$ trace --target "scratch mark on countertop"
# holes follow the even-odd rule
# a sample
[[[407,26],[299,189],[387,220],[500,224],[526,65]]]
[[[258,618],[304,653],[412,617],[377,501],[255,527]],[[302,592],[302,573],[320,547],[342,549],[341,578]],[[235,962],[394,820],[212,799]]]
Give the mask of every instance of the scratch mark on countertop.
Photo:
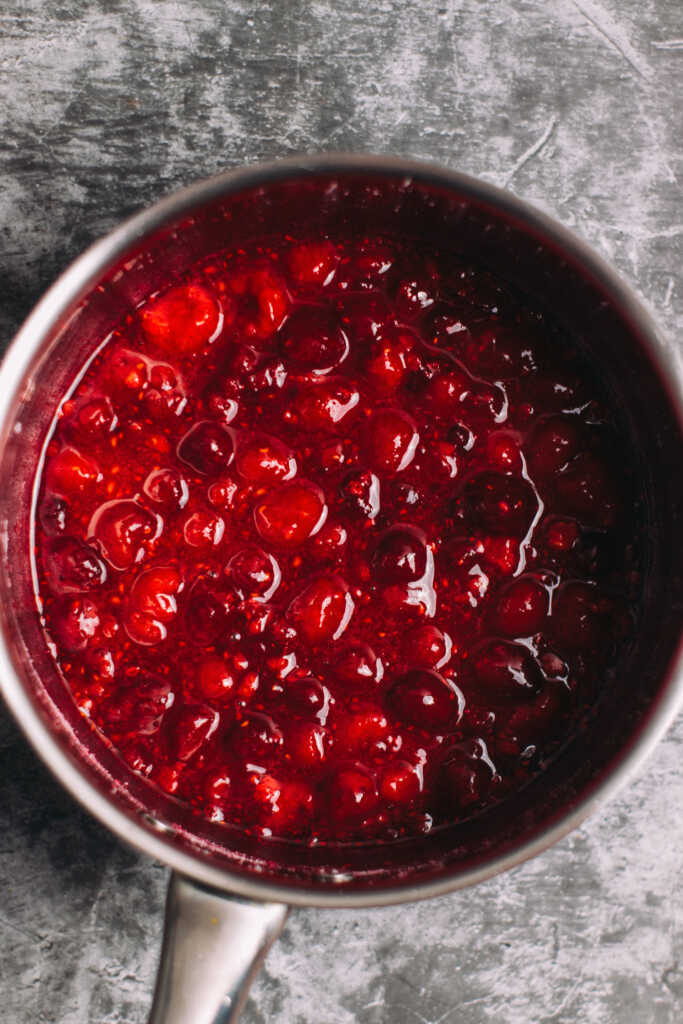
[[[519,158],[503,178],[502,183],[503,187],[508,187],[512,180],[521,169],[533,158],[538,155],[549,140],[558,123],[558,118],[553,116],[540,138],[529,147]]]
[[[623,30],[600,5],[590,0],[572,0],[575,7],[592,26],[623,59],[635,70],[637,74],[646,79],[652,77],[652,71],[648,64],[642,59],[626,37]]]

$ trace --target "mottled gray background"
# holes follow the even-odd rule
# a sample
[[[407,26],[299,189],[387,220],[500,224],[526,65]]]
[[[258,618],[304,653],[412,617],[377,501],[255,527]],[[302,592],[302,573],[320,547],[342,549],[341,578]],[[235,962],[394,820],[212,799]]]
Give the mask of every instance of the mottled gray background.
[[[433,158],[503,185],[547,208],[615,263],[648,303],[673,341],[683,319],[681,175],[682,0],[272,0],[263,4],[218,0],[0,0],[0,335],[8,339],[45,287],[78,251],[126,215],[177,186],[235,164],[292,153],[337,149],[366,150]],[[631,788],[575,834],[533,862],[476,889],[424,904],[364,912],[296,911],[257,982],[245,1016],[245,1024],[457,1024],[678,1024],[683,1018],[683,926],[679,882],[683,860],[683,724],[680,720]],[[145,1020],[159,940],[166,871],[128,851],[76,808],[47,775],[0,707],[0,1019],[10,1024],[140,1024]]]

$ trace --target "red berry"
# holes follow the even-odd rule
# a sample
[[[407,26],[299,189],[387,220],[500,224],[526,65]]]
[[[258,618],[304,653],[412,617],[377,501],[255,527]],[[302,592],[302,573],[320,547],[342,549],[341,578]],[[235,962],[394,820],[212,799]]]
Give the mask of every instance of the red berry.
[[[301,544],[321,528],[327,516],[327,507],[323,493],[315,484],[302,480],[296,480],[283,486],[267,495],[254,509],[254,519],[256,528],[263,539],[270,543],[280,546],[295,546]]]
[[[103,478],[98,465],[91,459],[80,454],[75,448],[65,447],[49,463],[47,478],[50,488],[56,493],[68,498],[93,490],[97,484],[101,482]]]
[[[143,485],[143,491],[148,498],[162,506],[165,510],[172,512],[177,511],[185,507],[189,498],[189,489],[186,480],[178,470],[173,468],[164,468],[151,471]]]
[[[355,710],[337,724],[337,737],[342,749],[353,754],[359,753],[364,750],[370,750],[383,749],[390,730],[389,723],[380,707],[373,705],[367,705]]]
[[[420,775],[414,766],[405,760],[397,760],[389,763],[382,770],[379,782],[379,791],[381,798],[389,803],[404,805],[411,804],[419,798],[423,787]]]
[[[125,349],[115,349],[103,366],[103,375],[106,389],[115,396],[125,401],[135,397],[139,397],[148,384],[149,378],[149,361],[138,353]]]
[[[56,538],[47,550],[44,561],[46,579],[50,588],[57,594],[78,593],[95,589],[106,581],[107,573],[106,567],[93,548],[73,537]]]
[[[105,558],[115,569],[126,570],[143,558],[149,545],[159,536],[163,527],[161,517],[144,508],[135,501],[125,499],[105,503],[99,507],[90,521],[89,536],[96,539]]]
[[[287,731],[285,746],[295,766],[304,770],[316,770],[325,762],[331,739],[329,731],[318,724],[312,724],[304,722],[297,722]]]
[[[274,557],[254,545],[239,551],[232,557],[227,566],[226,570],[238,588],[247,596],[253,597],[261,601],[268,601],[272,597],[280,583],[281,575],[278,564]]]
[[[474,529],[482,529],[493,534],[523,537],[528,530],[538,509],[538,501],[529,483],[521,477],[507,476],[491,471],[483,471],[466,483],[455,505],[455,514]]]
[[[408,660],[421,667],[433,669],[438,669],[447,664],[451,657],[452,641],[448,634],[432,625],[426,624],[406,634],[404,642],[405,655]]]
[[[298,306],[280,330],[281,352],[286,364],[300,372],[320,374],[326,374],[337,367],[345,360],[349,350],[348,338],[327,307],[314,305]]]
[[[286,287],[281,277],[270,267],[257,267],[238,270],[231,275],[226,283],[227,290],[232,296],[238,307],[238,317],[244,335],[256,342],[263,341],[275,332],[283,322],[289,310],[290,300]]]
[[[411,353],[416,349],[418,342],[417,336],[407,328],[399,327],[390,327],[372,342],[366,366],[366,374],[373,387],[382,393],[389,394],[397,390],[405,379]]]
[[[330,695],[326,688],[317,680],[309,676],[303,677],[299,676],[294,678],[288,677],[287,681],[282,687],[282,695],[288,706],[295,709],[299,713],[316,717],[324,724],[327,717]]]
[[[357,517],[372,520],[377,516],[380,510],[380,482],[377,476],[368,470],[353,472],[344,479],[341,490],[344,504],[347,510],[352,512]]]
[[[419,440],[419,436],[415,422],[406,412],[396,409],[384,409],[374,413],[370,419],[366,434],[369,457],[374,467],[378,472],[390,475],[403,471],[413,460]]]
[[[556,593],[551,620],[551,633],[562,650],[596,651],[601,645],[603,627],[602,616],[602,600],[598,588],[582,582],[577,581],[563,584]]]
[[[340,768],[329,781],[327,789],[327,807],[340,824],[354,821],[365,816],[375,808],[377,801],[377,790],[374,780],[368,770],[360,764],[349,764]]]
[[[487,439],[487,462],[493,468],[503,473],[520,473],[522,469],[522,460],[519,437],[514,433],[498,431],[489,435]]]
[[[549,608],[549,595],[547,589],[541,584],[532,578],[519,578],[505,589],[498,599],[494,614],[494,621],[499,632],[506,636],[515,637],[524,637],[533,635],[543,628]]]
[[[246,711],[226,740],[226,744],[231,753],[239,757],[246,763],[252,763],[260,766],[273,764],[284,742],[283,732],[271,717],[259,712]]]
[[[503,641],[490,640],[485,642],[471,657],[471,668],[475,693],[482,696],[484,702],[488,699],[496,700],[523,699],[535,693],[541,681],[540,670],[528,650],[524,646]]]
[[[532,472],[547,477],[558,471],[579,452],[581,444],[581,434],[575,418],[555,416],[545,420],[535,429],[529,444],[529,460]]]
[[[555,487],[561,508],[576,516],[588,525],[603,529],[609,527],[614,521],[616,515],[617,501],[613,484],[603,464],[590,454],[580,454],[556,480]]]
[[[291,273],[296,283],[301,286],[315,286],[324,287],[331,282],[339,260],[334,245],[328,241],[313,241],[300,243],[290,250],[288,261]]]
[[[474,739],[457,745],[449,750],[445,757],[442,765],[441,796],[447,806],[454,806],[462,811],[468,811],[486,800],[496,775],[495,768],[490,759],[486,745],[482,739]]]
[[[105,438],[115,430],[118,423],[118,418],[115,413],[110,399],[105,396],[92,398],[81,405],[74,416],[73,425],[79,437],[85,439],[96,440]]]
[[[332,432],[339,430],[340,425],[359,404],[360,396],[356,387],[345,381],[328,377],[321,381],[311,383],[301,391],[297,399],[297,410],[302,424],[309,430]]]
[[[220,544],[223,538],[225,529],[225,523],[223,519],[214,513],[204,510],[199,510],[186,517],[183,526],[183,537],[186,544],[192,548],[207,550]]]
[[[150,737],[158,733],[168,712],[174,706],[175,696],[170,683],[151,673],[146,672],[138,674],[134,683],[116,692],[103,707],[103,718],[113,730],[115,737],[119,738],[133,734],[139,737]]]
[[[239,680],[233,666],[229,666],[224,659],[216,656],[207,655],[200,660],[197,667],[197,687],[202,696],[211,701],[231,699],[236,695]]]
[[[426,274],[421,277],[408,277],[401,281],[398,287],[395,300],[395,305],[399,319],[410,320],[414,319],[434,305],[437,294],[437,283],[434,274]]]
[[[174,724],[173,747],[175,756],[182,761],[188,761],[202,748],[206,745],[218,728],[220,720],[219,712],[205,704],[193,704],[183,708]]]
[[[261,435],[244,438],[240,437],[237,448],[235,463],[238,473],[251,483],[262,484],[273,484],[279,481],[287,481],[294,477],[297,471],[297,463],[290,449],[278,439]]]
[[[340,577],[323,575],[316,578],[292,601],[288,613],[300,636],[307,644],[314,646],[338,639],[346,629],[354,612],[354,602],[346,584]]]
[[[249,810],[256,812],[258,821],[274,835],[282,835],[286,832],[295,834],[307,824],[313,812],[314,802],[313,794],[309,786],[298,780],[282,780],[269,773],[252,773],[249,777]]]
[[[389,706],[400,720],[432,732],[440,732],[445,733],[451,731],[458,725],[464,710],[464,698],[459,689],[433,670],[419,669],[412,669],[398,679],[388,693]]]
[[[234,456],[234,437],[230,429],[211,421],[202,421],[197,423],[187,432],[178,445],[177,453],[181,459],[202,475],[217,476],[229,468]]]
[[[70,652],[83,651],[97,635],[100,624],[100,618],[97,606],[91,599],[83,596],[76,596],[67,599],[63,599],[52,607],[51,622],[58,641]]]
[[[210,646],[228,632],[235,601],[233,596],[218,590],[216,583],[211,579],[200,577],[195,582],[187,598],[185,610],[186,631],[190,640],[201,646]]]
[[[331,669],[336,677],[347,686],[366,690],[373,687],[383,678],[384,672],[383,664],[369,645],[357,642],[346,646],[343,650],[336,654]]]
[[[389,331],[395,324],[395,318],[384,295],[380,292],[374,291],[365,291],[345,295],[338,303],[339,314],[344,328],[352,339],[359,345],[366,345],[374,338]]]
[[[529,372],[535,368],[535,358],[533,348],[535,342],[528,333],[519,328],[507,327],[495,322],[485,327],[474,327],[472,333],[473,341],[470,351],[482,375],[493,380],[507,380]]]
[[[407,584],[416,582],[425,576],[430,559],[425,536],[421,530],[410,526],[395,526],[385,532],[379,541],[372,556],[372,572],[380,583],[400,583]]]
[[[130,606],[137,611],[163,622],[169,622],[174,618],[177,612],[177,603],[176,596],[182,588],[182,580],[178,569],[172,566],[158,566],[143,571],[135,580],[130,591]]]
[[[173,288],[144,306],[141,315],[141,325],[146,338],[152,343],[169,353],[188,354],[195,352],[214,339],[221,327],[222,317],[216,300],[206,289],[198,285],[185,285]]]

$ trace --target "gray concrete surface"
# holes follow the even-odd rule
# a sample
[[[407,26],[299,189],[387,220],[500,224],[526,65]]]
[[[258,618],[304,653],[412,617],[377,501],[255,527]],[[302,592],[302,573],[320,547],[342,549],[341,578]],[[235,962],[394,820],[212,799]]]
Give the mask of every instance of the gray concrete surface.
[[[433,158],[504,185],[541,205],[584,236],[634,284],[673,340],[683,320],[681,173],[683,9],[679,0],[277,0],[251,4],[243,0],[1,0],[0,16],[0,336],[7,340],[42,291],[74,255],[123,216],[184,182],[246,161],[314,150],[369,150]],[[294,913],[252,993],[244,1024],[570,1024],[678,1024],[683,1018],[683,923],[679,882],[683,860],[683,720],[678,723],[630,788],[583,828],[532,863],[470,891],[425,904],[378,911]],[[48,776],[0,708],[0,1020],[9,1024],[140,1024],[145,1020],[159,940],[166,871],[128,851],[79,811]]]

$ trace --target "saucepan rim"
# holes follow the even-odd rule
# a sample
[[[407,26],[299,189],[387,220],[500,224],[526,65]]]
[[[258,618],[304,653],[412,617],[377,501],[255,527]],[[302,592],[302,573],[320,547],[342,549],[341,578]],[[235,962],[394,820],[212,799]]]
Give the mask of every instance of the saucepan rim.
[[[16,335],[0,365],[0,447],[5,445],[13,409],[35,356],[56,325],[62,323],[93,286],[133,246],[162,227],[225,195],[298,177],[362,174],[404,178],[448,189],[474,201],[490,204],[557,248],[576,263],[603,289],[619,312],[634,325],[669,395],[671,406],[683,428],[683,383],[673,355],[668,353],[652,319],[634,293],[602,258],[569,230],[527,202],[491,184],[433,163],[397,157],[336,153],[286,159],[229,170],[175,192],[129,218],[79,256],[45,293]],[[534,837],[476,866],[454,867],[435,880],[397,882],[390,887],[350,891],[343,887],[322,889],[264,880],[212,864],[197,850],[180,849],[164,831],[126,814],[111,797],[100,792],[62,747],[38,711],[21,681],[7,638],[0,629],[0,692],[33,748],[69,793],[104,825],[131,846],[204,885],[254,899],[327,907],[358,907],[388,905],[438,896],[485,880],[540,853],[578,826],[593,810],[616,793],[657,744],[683,702],[683,655],[680,644],[654,705],[639,732],[609,770],[577,804]]]

